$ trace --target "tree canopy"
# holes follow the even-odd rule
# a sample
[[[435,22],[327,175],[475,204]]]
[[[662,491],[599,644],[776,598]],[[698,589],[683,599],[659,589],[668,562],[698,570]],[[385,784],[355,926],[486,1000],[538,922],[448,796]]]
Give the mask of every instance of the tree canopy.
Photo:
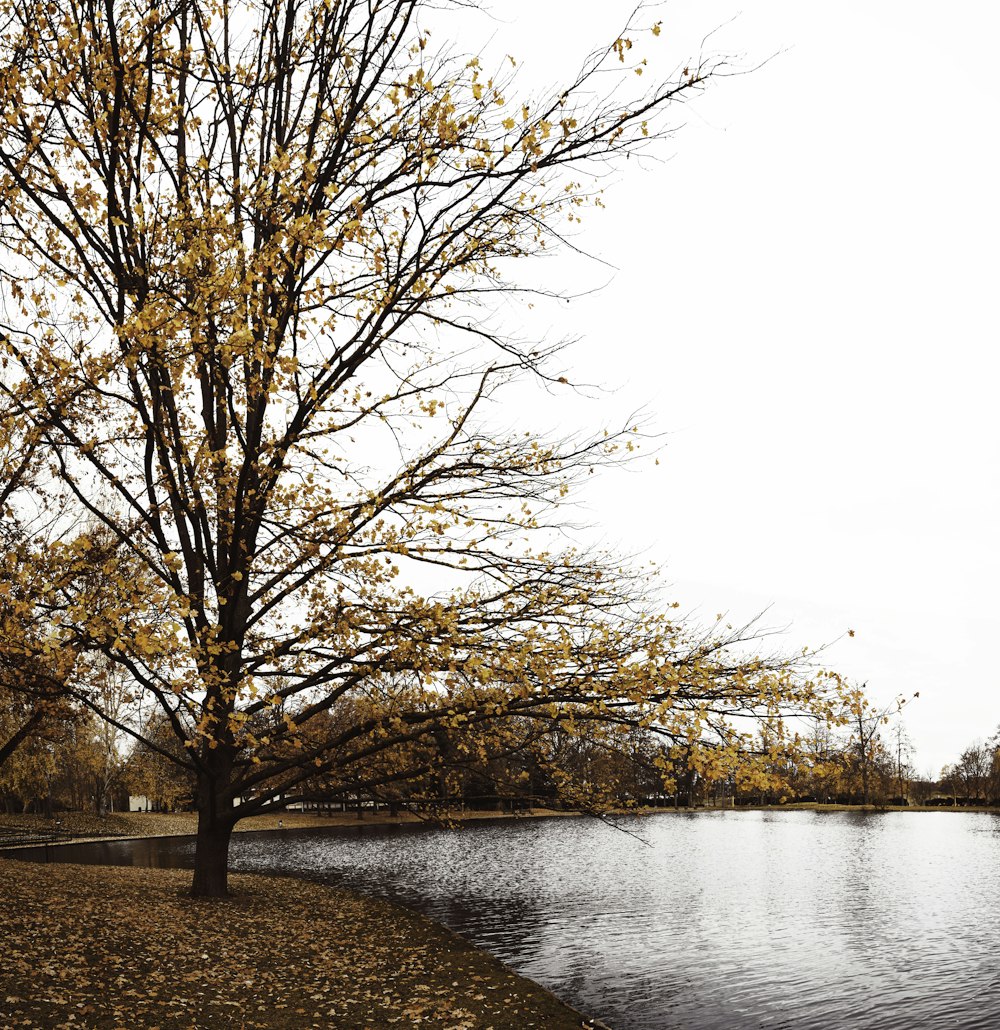
[[[649,602],[646,573],[563,542],[561,505],[582,476],[633,451],[641,428],[632,424],[549,440],[524,425],[498,432],[493,414],[507,384],[526,376],[556,390],[566,381],[555,344],[520,339],[501,328],[494,309],[521,289],[514,262],[552,250],[598,195],[595,172],[670,133],[669,113],[716,74],[718,65],[696,59],[673,78],[654,80],[646,64],[661,27],[637,21],[545,97],[519,98],[513,57],[487,69],[479,57],[434,44],[422,23],[424,0],[177,0],[171,3],[15,0],[0,32],[0,242],[3,248],[5,399],[28,428],[45,472],[34,488],[77,514],[54,552],[65,571],[47,637],[71,654],[99,653],[119,667],[158,718],[130,724],[84,687],[74,696],[135,736],[166,720],[182,748],[145,744],[195,777],[200,818],[195,894],[224,893],[228,836],[236,819],[314,793],[374,792],[517,749],[556,730],[616,745],[618,729],[634,727],[685,749],[706,766],[732,760],[744,739],[739,718],[822,709],[826,683],[800,677],[787,662],[748,657],[738,632],[695,634]],[[649,756],[668,775],[666,751]],[[24,582],[23,562],[8,577]]]

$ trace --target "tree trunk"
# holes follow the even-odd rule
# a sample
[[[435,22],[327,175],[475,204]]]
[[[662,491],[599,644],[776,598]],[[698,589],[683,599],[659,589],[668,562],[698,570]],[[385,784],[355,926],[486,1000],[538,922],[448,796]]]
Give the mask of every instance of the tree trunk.
[[[195,863],[191,894],[195,897],[226,897],[228,890],[228,852],[232,829],[231,822],[212,821],[202,810],[199,815],[195,857]]]
[[[108,814],[108,792],[105,784],[99,778],[95,783],[95,806],[97,816],[103,818]]]
[[[191,894],[195,897],[226,897],[228,890],[228,850],[234,823],[232,800],[227,791],[229,775],[217,775],[224,770],[216,769],[216,776],[205,774],[199,775],[198,790],[198,826],[196,844],[194,872]]]

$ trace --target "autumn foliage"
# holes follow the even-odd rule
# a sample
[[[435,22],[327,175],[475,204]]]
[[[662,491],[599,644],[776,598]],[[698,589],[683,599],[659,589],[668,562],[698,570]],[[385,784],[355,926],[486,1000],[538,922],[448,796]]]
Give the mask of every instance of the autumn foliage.
[[[401,788],[532,748],[570,796],[600,807],[606,778],[579,774],[573,740],[603,755],[634,759],[669,780],[674,746],[701,769],[719,772],[745,751],[747,718],[824,710],[829,685],[740,646],[754,631],[692,632],[650,601],[646,572],[570,545],[553,530],[579,478],[635,449],[639,426],[600,427],[591,435],[544,439],[525,426],[499,431],[493,413],[509,382],[530,379],[559,390],[558,347],[515,338],[497,326],[495,301],[520,292],[513,262],[550,250],[595,197],[593,171],[666,135],[670,110],[709,81],[717,68],[701,61],[647,87],[659,25],[633,25],[546,97],[519,98],[513,58],[494,66],[434,44],[424,24],[433,9],[419,0],[152,3],[18,0],[7,7],[0,39],[0,210],[4,292],[11,321],[3,335],[3,393],[46,472],[31,487],[35,503],[65,510],[60,538],[46,551],[59,568],[44,651],[104,657],[131,683],[140,714],[114,722],[134,737],[166,726],[178,747],[146,733],[145,746],[193,778],[200,819],[195,894],[225,892],[227,843],[235,819],[308,797],[405,796]],[[11,590],[34,591],[21,559],[5,572]],[[101,697],[81,686],[75,700],[103,712]]]

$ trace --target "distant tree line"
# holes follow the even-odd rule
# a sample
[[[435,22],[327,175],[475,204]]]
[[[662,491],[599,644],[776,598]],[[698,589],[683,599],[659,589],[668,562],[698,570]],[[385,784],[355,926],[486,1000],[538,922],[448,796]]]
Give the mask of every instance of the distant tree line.
[[[792,760],[772,766],[770,782],[758,788],[740,789],[730,782],[700,784],[704,799],[732,798],[734,804],[771,804],[810,801],[839,804],[869,804],[877,807],[894,806],[969,807],[1000,806],[1000,730],[987,740],[977,740],[964,749],[956,761],[945,766],[937,776],[917,772],[914,747],[901,718],[898,705],[882,711],[867,710],[850,718],[843,726],[817,725]]]
[[[748,806],[804,802],[890,806],[923,805],[949,807],[1000,805],[1000,734],[972,743],[936,777],[917,773],[913,746],[902,719],[902,700],[880,709],[870,704],[862,688],[855,688],[836,719],[812,722],[795,733],[781,720],[763,721],[743,742],[740,760],[713,767],[711,749],[632,724],[620,725],[597,719],[590,728],[566,728],[559,718],[510,720],[503,728],[458,721],[391,753],[375,752],[347,778],[320,769],[284,801],[320,811],[382,807],[395,814],[407,810],[445,819],[459,810],[516,811],[539,807],[602,812],[640,807]],[[0,715],[0,741],[21,737],[0,763],[0,811],[54,814],[65,809],[102,813],[127,808],[130,794],[144,797],[146,806],[162,812],[197,808],[197,782],[187,765],[174,727],[161,711],[144,717],[136,735],[126,724],[135,717],[131,687],[108,663],[75,670],[88,688],[78,696],[97,700],[112,719],[98,716],[84,703],[53,705],[30,718],[9,685]],[[301,730],[304,737],[345,733],[369,714],[357,701],[317,715]],[[291,716],[283,706],[268,706],[247,729],[264,740]]]

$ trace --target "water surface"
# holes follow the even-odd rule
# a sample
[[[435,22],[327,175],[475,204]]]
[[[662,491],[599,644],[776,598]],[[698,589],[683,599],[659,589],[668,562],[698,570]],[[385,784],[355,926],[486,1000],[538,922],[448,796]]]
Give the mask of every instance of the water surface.
[[[575,1005],[620,1030],[736,1030],[743,1028],[910,1030],[915,1027],[993,1028],[1000,1025],[1000,926],[993,915],[1000,878],[1000,818],[984,813],[830,813],[793,811],[668,814],[623,823],[647,843],[591,820],[570,818],[469,824],[454,832],[408,826],[244,834],[233,837],[233,869],[293,873],[392,898],[438,919]],[[192,840],[164,839],[66,848],[66,861],[89,857],[83,848],[99,848],[96,860],[161,865],[189,865],[193,854]]]

